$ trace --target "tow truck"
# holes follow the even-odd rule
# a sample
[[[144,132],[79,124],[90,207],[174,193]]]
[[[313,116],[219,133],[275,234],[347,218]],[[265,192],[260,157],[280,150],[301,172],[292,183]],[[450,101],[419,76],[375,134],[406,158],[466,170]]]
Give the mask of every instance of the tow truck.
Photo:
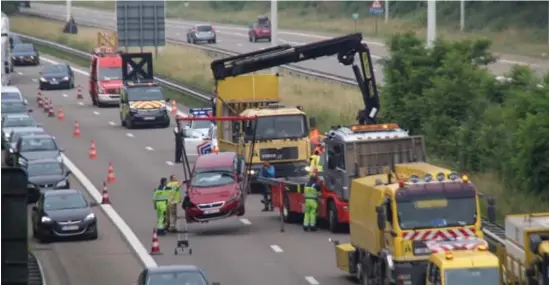
[[[100,107],[107,105],[118,105],[120,101],[120,90],[122,86],[122,59],[120,54],[117,50],[117,32],[98,32],[97,37],[97,44],[92,53],[92,57],[90,65],[89,90],[90,97],[94,105]]]

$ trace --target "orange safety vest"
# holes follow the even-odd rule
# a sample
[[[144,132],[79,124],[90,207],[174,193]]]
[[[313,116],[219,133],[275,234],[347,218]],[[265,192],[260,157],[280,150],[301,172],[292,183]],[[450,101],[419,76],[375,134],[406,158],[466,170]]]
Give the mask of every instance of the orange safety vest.
[[[319,145],[320,143],[320,137],[321,133],[315,128],[311,130],[309,134],[309,138],[312,144],[315,145]]]

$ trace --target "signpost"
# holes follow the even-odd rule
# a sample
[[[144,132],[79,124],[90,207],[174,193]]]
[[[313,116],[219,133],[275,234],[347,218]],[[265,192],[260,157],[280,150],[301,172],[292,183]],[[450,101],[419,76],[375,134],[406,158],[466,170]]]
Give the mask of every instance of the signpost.
[[[384,14],[385,10],[383,6],[379,0],[374,0],[371,5],[369,9],[370,14],[374,15],[375,19],[375,30],[376,36],[378,33],[378,15]]]
[[[165,46],[166,42],[165,27],[165,1],[116,1],[116,15],[118,39],[118,47],[124,46],[127,52],[129,47],[140,47],[142,53],[144,47],[155,47],[155,56],[158,56],[158,47]]]
[[[358,31],[357,30],[357,23],[359,19],[359,15],[358,13],[354,13],[353,12],[352,17],[354,21],[354,32]]]

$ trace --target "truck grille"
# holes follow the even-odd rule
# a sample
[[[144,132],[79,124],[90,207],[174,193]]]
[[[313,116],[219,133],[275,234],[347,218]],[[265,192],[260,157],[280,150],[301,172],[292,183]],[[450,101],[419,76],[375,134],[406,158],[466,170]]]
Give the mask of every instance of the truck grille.
[[[264,161],[281,160],[298,159],[299,155],[299,152],[297,147],[286,147],[278,149],[274,148],[269,148],[261,149],[260,152],[260,160]]]
[[[120,89],[109,89],[105,91],[109,94],[118,94],[120,93]]]

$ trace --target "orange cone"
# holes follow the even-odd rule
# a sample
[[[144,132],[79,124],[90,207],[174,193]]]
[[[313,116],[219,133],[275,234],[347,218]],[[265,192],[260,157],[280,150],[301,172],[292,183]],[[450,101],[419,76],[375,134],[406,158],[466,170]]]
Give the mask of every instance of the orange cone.
[[[42,100],[42,95],[40,91],[37,91],[37,94],[36,101],[39,105]]]
[[[48,105],[49,107],[49,100],[46,96],[43,100],[43,108],[45,113],[47,113],[49,108]]]
[[[77,91],[77,99],[79,100],[83,100],[82,90],[80,85],[79,84]]]
[[[59,121],[61,121],[65,120],[65,117],[64,112],[61,106],[60,108],[59,106],[58,111],[58,115],[57,117]]]
[[[108,193],[108,189],[107,184],[105,181],[103,184],[102,199],[101,205],[102,204],[111,204]]]
[[[53,105],[49,105],[48,110],[48,117],[55,117],[55,113]]]
[[[91,142],[91,143],[89,151],[89,159],[93,160],[97,158],[97,155],[95,143],[92,139]]]
[[[73,137],[80,137],[81,134],[79,125],[78,121],[75,120],[74,122],[74,126]]]
[[[112,162],[109,162],[109,164],[107,180],[110,183],[114,183],[116,180],[114,172],[114,170]]]
[[[152,243],[150,255],[160,255],[162,254],[160,250],[159,241],[157,233],[157,229],[155,228],[153,232]]]
[[[173,114],[177,114],[177,104],[175,100],[172,100],[171,113]]]

